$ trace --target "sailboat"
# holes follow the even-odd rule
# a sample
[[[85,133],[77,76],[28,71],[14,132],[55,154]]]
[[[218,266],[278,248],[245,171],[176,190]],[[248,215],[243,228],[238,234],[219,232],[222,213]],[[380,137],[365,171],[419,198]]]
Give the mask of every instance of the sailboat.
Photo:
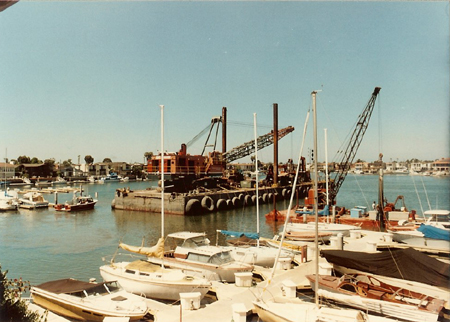
[[[123,288],[130,292],[143,295],[150,298],[166,300],[179,300],[181,293],[199,292],[201,298],[203,298],[210,288],[212,284],[207,280],[187,273],[180,269],[168,268],[164,264],[160,265],[150,262],[148,259],[155,258],[162,259],[164,254],[164,165],[161,161],[161,176],[162,180],[161,199],[162,204],[161,209],[161,236],[155,246],[150,248],[146,247],[135,247],[120,243],[119,247],[134,253],[146,255],[147,259],[137,260],[132,262],[123,262],[115,263],[113,258],[110,264],[104,265],[100,267],[100,274],[105,281],[109,281],[113,280],[118,281]],[[163,112],[164,106],[161,105],[161,153],[163,156]]]
[[[8,188],[3,191],[0,192],[0,211],[2,211],[17,210],[19,206],[20,202],[18,196],[18,194],[16,190],[9,190],[9,188]]]
[[[3,180],[4,186],[5,191],[0,191],[0,211],[17,210],[19,206],[18,196],[17,191],[10,191],[7,187],[6,172],[7,159],[5,156],[4,182]],[[4,155],[7,155],[7,151],[6,154]]]
[[[327,307],[319,306],[318,296],[316,291],[315,303],[306,302],[298,298],[287,298],[279,299],[272,297],[264,299],[262,295],[255,301],[253,301],[254,309],[260,318],[266,322],[294,322],[327,321],[333,322],[344,321],[367,321],[367,315],[360,311],[356,310],[338,309]],[[297,170],[293,185],[292,193],[289,206],[280,240],[276,261],[278,261],[282,246],[284,244],[286,229],[288,223],[299,171]],[[316,276],[318,276],[319,266],[318,235],[318,225],[315,226],[315,268]],[[316,91],[312,92],[313,101],[314,123],[314,148],[317,152],[315,101]],[[316,170],[314,213],[317,221],[318,217],[317,186],[317,162],[315,159],[315,172]],[[304,136],[305,136],[307,121],[309,117],[309,110],[308,112],[304,128]],[[273,268],[271,277],[267,282],[269,285],[274,275],[275,270]],[[300,159],[303,148],[303,142],[302,145],[298,164],[300,164]]]
[[[261,243],[260,238],[259,216],[258,173],[258,159],[257,148],[258,144],[257,139],[257,132],[256,125],[257,116],[254,112],[254,123],[255,157],[256,195],[256,233],[237,232],[225,230],[220,230],[216,231],[225,235],[235,237],[246,237],[250,239],[246,244],[239,239],[227,242],[232,245],[229,247],[232,256],[236,261],[266,267],[273,267],[278,249],[271,247],[265,243]],[[281,256],[284,258],[290,258],[292,262],[295,254],[291,251],[283,251]]]

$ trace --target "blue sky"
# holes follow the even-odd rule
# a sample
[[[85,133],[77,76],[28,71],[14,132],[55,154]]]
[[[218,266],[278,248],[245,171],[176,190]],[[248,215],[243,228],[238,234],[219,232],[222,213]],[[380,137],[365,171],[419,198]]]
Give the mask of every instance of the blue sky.
[[[0,150],[11,159],[23,155],[42,159],[53,158],[59,161],[92,155],[97,163],[107,157],[115,161],[141,162],[146,151],[158,152],[160,148],[160,104],[165,104],[165,151],[176,151],[208,126],[212,117],[220,115],[223,106],[228,107],[228,149],[253,139],[253,113],[257,113],[259,135],[270,132],[272,124],[272,103],[278,103],[279,128],[293,125],[297,130],[280,141],[279,161],[297,160],[307,111],[311,104],[310,91],[322,89],[318,96],[319,160],[324,160],[323,128],[328,128],[328,154],[331,161],[350,132],[376,86],[382,87],[368,129],[356,157],[368,161],[376,160],[382,151],[385,161],[416,158],[430,160],[449,156],[449,6],[446,2],[325,2],[285,1],[211,2],[103,1],[95,2],[21,1],[0,13],[0,107],[3,115],[0,121]],[[206,139],[205,135],[187,148],[189,154],[200,154]],[[257,154],[265,163],[272,160],[272,148],[268,147]],[[312,123],[310,121],[304,155],[312,146]]]

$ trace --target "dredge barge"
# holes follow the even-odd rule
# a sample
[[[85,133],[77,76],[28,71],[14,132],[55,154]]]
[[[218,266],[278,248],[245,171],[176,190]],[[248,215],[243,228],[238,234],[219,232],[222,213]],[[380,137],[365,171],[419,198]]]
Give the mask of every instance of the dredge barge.
[[[161,211],[162,196],[160,187],[164,187],[164,211],[169,214],[186,215],[197,214],[256,205],[256,193],[255,182],[258,178],[247,180],[239,173],[230,169],[231,162],[243,157],[248,156],[256,151],[273,144],[274,148],[274,156],[273,165],[269,168],[262,186],[258,187],[258,193],[261,203],[267,203],[288,198],[291,194],[291,189],[294,177],[293,165],[290,159],[283,172],[279,171],[278,154],[278,141],[295,129],[291,126],[278,130],[278,105],[273,103],[274,117],[274,129],[269,133],[261,136],[256,140],[245,143],[228,151],[226,149],[226,108],[222,108],[222,116],[213,118],[209,127],[209,135],[204,147],[213,147],[213,151],[206,155],[200,155],[192,156],[186,153],[188,144],[182,144],[180,151],[173,153],[166,152],[152,156],[148,160],[148,174],[153,179],[159,179],[160,171],[164,173],[170,180],[164,180],[164,185],[160,184],[159,188],[136,191],[131,191],[124,189],[118,189],[112,202],[112,209],[153,212],[157,213]],[[297,198],[304,198],[312,184],[304,158],[302,158],[301,184],[297,186]],[[216,147],[218,128],[222,123],[222,151],[216,151]],[[214,144],[207,144],[215,126],[217,126]]]
[[[193,193],[164,193],[164,210],[166,214],[187,215],[194,215],[223,210],[252,206],[256,205],[256,189],[252,188],[240,188],[240,189]],[[161,192],[159,188],[146,190],[132,191],[124,189],[118,189],[112,204],[112,208],[120,210],[127,210],[153,212],[157,213],[161,211]],[[258,193],[260,199],[259,203],[270,203],[274,201],[290,198],[291,190],[291,185],[276,187],[267,187],[259,188]],[[305,198],[313,182],[304,182],[297,186],[297,192],[298,198]]]

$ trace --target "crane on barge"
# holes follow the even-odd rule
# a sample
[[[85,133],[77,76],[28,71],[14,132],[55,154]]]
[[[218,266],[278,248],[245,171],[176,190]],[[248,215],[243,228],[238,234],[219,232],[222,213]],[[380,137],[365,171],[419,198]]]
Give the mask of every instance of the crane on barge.
[[[279,130],[275,133],[274,130],[266,134],[259,137],[257,146],[256,148],[253,140],[242,144],[226,152],[226,107],[223,108],[222,116],[217,116],[212,118],[210,124],[186,144],[182,144],[179,151],[175,153],[164,153],[163,159],[166,174],[173,179],[184,178],[182,186],[185,186],[185,182],[209,176],[219,177],[224,174],[227,164],[254,153],[256,149],[260,150],[272,144],[294,131],[294,127],[290,126]],[[191,155],[187,153],[187,147],[191,145],[209,130],[201,155]],[[161,155],[154,155],[148,162],[148,172],[152,178],[157,178],[160,170]],[[216,151],[220,123],[222,126],[222,151]],[[212,152],[205,153],[206,148],[212,148]],[[184,191],[187,188],[183,187]]]
[[[355,127],[340,161],[338,164],[338,170],[332,179],[333,184],[329,192],[329,199],[331,204],[333,204],[341,186],[342,186],[361,143],[368,126],[375,104],[376,99],[381,89],[382,88],[376,86],[366,106],[363,111],[359,116]]]

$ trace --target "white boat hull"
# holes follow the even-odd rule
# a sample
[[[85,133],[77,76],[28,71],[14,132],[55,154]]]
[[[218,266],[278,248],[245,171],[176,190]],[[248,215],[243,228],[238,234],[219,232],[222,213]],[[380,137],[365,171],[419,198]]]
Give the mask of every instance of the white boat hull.
[[[252,265],[256,265],[266,267],[273,267],[278,251],[279,250],[271,247],[263,246],[258,247],[254,246],[248,247],[229,247],[232,256],[235,261]],[[289,258],[293,261],[294,256],[293,252],[282,251],[280,255],[281,258]]]
[[[199,292],[202,299],[210,288],[211,284],[204,280],[194,280],[193,278],[187,277],[185,273],[177,270],[166,270],[162,269],[154,273],[148,273],[136,271],[133,273],[126,269],[128,262],[122,262],[111,265],[105,265],[100,267],[100,273],[104,281],[118,281],[121,286],[127,291],[133,293],[149,298],[176,301],[180,299],[180,293]]]
[[[142,319],[148,311],[144,301],[138,300],[136,295],[131,294],[124,292],[115,293],[110,296],[106,296],[102,299],[92,298],[79,299],[79,301],[74,300],[72,296],[68,296],[65,294],[56,294],[42,290],[43,289],[33,288],[31,294],[34,303],[51,311],[56,313],[73,319],[85,321],[103,321],[105,317],[126,317],[133,321]],[[122,296],[127,300],[119,302],[113,299]],[[130,295],[136,297],[136,299],[130,299]],[[110,305],[117,303],[117,305]]]
[[[420,310],[414,306],[373,299],[363,298],[359,296],[342,294],[322,289],[318,290],[320,296],[333,300],[342,304],[357,308],[365,311],[369,311],[381,314],[384,316],[418,322],[436,322],[438,318],[438,313],[436,313]],[[311,287],[315,287],[313,283]]]
[[[350,234],[350,230],[358,230],[361,228],[356,226],[350,225],[341,224],[323,223],[319,223],[318,230],[321,233],[332,233],[333,236],[337,236],[340,232],[344,237],[348,237]],[[289,223],[286,228],[286,231],[301,232],[306,231],[310,232],[314,232],[316,228],[316,225],[313,221],[312,223],[305,223],[307,224],[299,223]]]
[[[348,309],[338,309],[326,307],[319,308],[313,303],[303,302],[294,298],[292,302],[278,302],[271,300],[253,302],[254,308],[260,319],[265,322],[315,322],[319,321],[336,322],[358,322],[367,321],[364,314],[360,311]]]
[[[393,240],[397,242],[404,243],[412,246],[421,247],[427,247],[435,249],[439,249],[448,250],[450,249],[450,241],[446,240],[427,238],[419,231],[400,231],[396,232],[393,232]]]

